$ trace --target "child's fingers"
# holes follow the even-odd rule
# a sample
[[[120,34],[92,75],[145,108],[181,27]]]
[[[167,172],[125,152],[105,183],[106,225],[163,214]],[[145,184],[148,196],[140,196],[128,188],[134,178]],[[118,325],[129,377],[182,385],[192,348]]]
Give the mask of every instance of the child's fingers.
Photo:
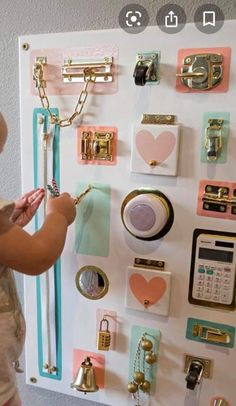
[[[45,194],[45,193],[44,189],[37,189],[34,191],[28,196],[28,203],[31,204],[36,200],[38,199],[38,198],[42,200]]]

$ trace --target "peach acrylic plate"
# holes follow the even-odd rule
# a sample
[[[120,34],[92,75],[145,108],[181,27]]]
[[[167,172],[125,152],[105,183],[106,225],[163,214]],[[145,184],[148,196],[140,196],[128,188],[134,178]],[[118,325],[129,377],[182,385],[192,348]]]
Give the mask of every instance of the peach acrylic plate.
[[[225,187],[229,188],[229,198],[232,198],[233,194],[233,192],[236,188],[236,183],[219,181],[205,180],[201,180],[199,183],[198,201],[197,204],[197,214],[200,216],[212,217],[216,218],[227,219],[236,220],[236,215],[232,214],[231,213],[231,205],[229,204],[228,203],[226,212],[210,211],[203,209],[203,204],[202,197],[205,192],[205,187],[208,185],[214,186]]]

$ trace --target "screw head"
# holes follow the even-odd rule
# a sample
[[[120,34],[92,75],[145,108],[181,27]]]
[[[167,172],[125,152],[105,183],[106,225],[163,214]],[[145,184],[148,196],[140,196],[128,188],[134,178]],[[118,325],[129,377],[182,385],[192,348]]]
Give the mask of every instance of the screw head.
[[[30,47],[29,43],[23,43],[22,45],[22,49],[25,51],[29,50],[29,46]]]

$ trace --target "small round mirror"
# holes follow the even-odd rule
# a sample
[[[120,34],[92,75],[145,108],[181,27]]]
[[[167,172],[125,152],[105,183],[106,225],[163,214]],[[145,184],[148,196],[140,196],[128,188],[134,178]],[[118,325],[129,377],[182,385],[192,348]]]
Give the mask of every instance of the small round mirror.
[[[96,300],[102,298],[107,293],[109,285],[108,279],[106,275],[99,267],[93,266],[88,265],[83,267],[77,272],[76,279],[76,284],[77,288],[82,295],[89,299]]]

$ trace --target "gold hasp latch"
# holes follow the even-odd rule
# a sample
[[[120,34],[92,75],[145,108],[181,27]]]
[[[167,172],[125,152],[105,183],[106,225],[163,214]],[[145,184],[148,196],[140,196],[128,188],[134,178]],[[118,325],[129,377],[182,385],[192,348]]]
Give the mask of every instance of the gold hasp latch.
[[[224,119],[215,119],[209,118],[208,121],[208,126],[205,131],[205,145],[207,156],[207,160],[209,161],[213,161],[217,160],[218,156],[219,153],[222,147],[222,128],[224,121]]]
[[[113,132],[97,132],[87,131],[89,132],[83,131],[81,138],[81,152],[82,160],[97,160],[112,161],[113,157]]]
[[[88,58],[81,60],[74,60],[70,58],[64,60],[64,64],[62,68],[63,83],[85,82],[85,73],[88,69],[94,76],[94,81],[99,82],[111,82],[113,79],[112,72],[112,68],[113,58],[109,56],[94,59]]]
[[[141,124],[155,124],[160,125],[162,124],[171,125],[175,124],[175,115],[167,114],[169,115],[151,114],[143,114]]]
[[[236,205],[236,195],[231,198],[229,196],[229,188],[220,186],[207,185],[205,188],[205,193],[203,193],[202,197],[203,205],[203,209],[208,210],[217,211],[222,213],[226,212],[227,208],[228,205],[232,206],[232,213],[234,213]]]
[[[183,84],[189,88],[193,89],[204,90],[209,90],[218,85],[219,85],[223,77],[223,56],[220,54],[209,53],[205,54],[195,54],[189,55],[184,58],[183,65],[181,69],[181,73],[177,73],[176,76],[181,78]]]
[[[231,339],[230,335],[228,332],[220,330],[221,329],[214,328],[207,326],[203,326],[196,324],[194,324],[192,334],[193,332],[193,336],[197,337],[197,335],[200,339],[205,340],[209,342],[219,344],[217,343],[229,344]]]

